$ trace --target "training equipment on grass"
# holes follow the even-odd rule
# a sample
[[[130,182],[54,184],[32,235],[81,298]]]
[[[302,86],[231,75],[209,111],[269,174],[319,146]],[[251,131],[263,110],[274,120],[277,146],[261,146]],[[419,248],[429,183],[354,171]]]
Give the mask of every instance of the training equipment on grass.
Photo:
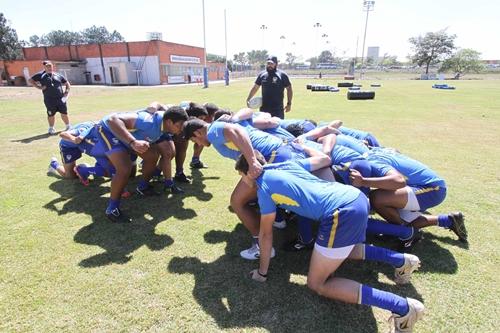
[[[247,103],[247,105],[249,108],[256,109],[261,107],[262,105],[262,97],[258,96],[251,98]]]
[[[337,87],[331,86],[329,88],[330,93],[331,92],[338,92],[340,91]]]
[[[315,92],[320,91],[329,91],[329,86],[327,85],[314,85],[311,87],[311,91],[317,91]]]
[[[356,86],[352,86],[354,87],[349,87],[348,90],[351,91],[356,91],[360,90],[360,87]]]
[[[307,84],[306,87],[307,90],[311,90],[311,88],[313,84]]]
[[[353,83],[351,82],[340,82],[336,85],[339,87],[353,87]]]
[[[360,84],[353,84],[353,87],[362,87],[362,85]]]
[[[373,87],[381,87],[381,84],[377,83],[374,83],[369,86]]]
[[[437,89],[453,90],[456,89],[454,86],[448,86],[448,84],[434,84],[432,87],[432,88]]]
[[[361,100],[374,99],[375,97],[375,92],[373,91],[357,91],[349,90],[347,94],[347,99],[350,100]]]

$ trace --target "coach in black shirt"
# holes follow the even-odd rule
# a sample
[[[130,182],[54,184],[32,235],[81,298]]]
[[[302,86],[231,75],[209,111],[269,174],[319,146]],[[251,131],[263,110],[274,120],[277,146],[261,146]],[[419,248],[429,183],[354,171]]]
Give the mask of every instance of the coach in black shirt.
[[[247,99],[247,103],[255,94],[261,85],[262,87],[262,104],[260,111],[269,113],[274,116],[284,119],[284,113],[291,111],[291,106],[293,94],[291,83],[287,74],[278,69],[277,70],[278,61],[276,56],[269,56],[266,63],[266,70],[260,73],[257,78],[254,85],[250,91]],[[287,102],[286,106],[283,105],[284,93],[285,88],[287,91]]]
[[[48,133],[53,134],[57,133],[54,127],[55,119],[55,115],[58,111],[61,115],[61,118],[66,126],[66,130],[70,128],[69,119],[67,113],[67,106],[66,102],[70,89],[70,84],[63,75],[53,71],[53,64],[49,61],[44,61],[43,63],[45,70],[37,73],[30,78],[29,82],[36,88],[42,90],[44,98],[44,102],[47,112],[49,126]],[[63,92],[63,85],[65,86],[65,90]]]

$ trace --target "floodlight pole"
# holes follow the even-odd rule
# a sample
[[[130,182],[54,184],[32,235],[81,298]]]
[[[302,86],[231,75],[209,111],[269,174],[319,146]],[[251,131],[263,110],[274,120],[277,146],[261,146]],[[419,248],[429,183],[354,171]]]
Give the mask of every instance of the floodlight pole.
[[[227,30],[226,13],[226,9],[224,9],[224,18],[225,36],[225,73],[224,71],[225,85],[228,86],[229,84],[229,77],[228,60],[227,41]]]
[[[363,10],[366,11],[366,17],[363,42],[362,52],[361,67],[361,71],[360,78],[363,78],[364,74],[364,59],[365,45],[367,29],[368,20],[369,12],[372,11],[375,3],[375,1],[369,1],[365,0],[364,2],[363,0]]]
[[[208,88],[208,74],[207,63],[206,46],[206,42],[205,23],[205,11],[204,0],[202,0],[203,20],[203,31],[204,51],[204,63],[203,74],[204,84],[204,88]]]

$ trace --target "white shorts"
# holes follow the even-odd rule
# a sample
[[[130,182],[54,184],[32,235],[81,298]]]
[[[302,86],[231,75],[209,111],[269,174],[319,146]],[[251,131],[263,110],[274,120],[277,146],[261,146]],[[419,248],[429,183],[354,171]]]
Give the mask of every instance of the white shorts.
[[[345,246],[346,247],[334,248],[329,248],[321,246],[316,243],[315,242],[314,250],[315,250],[321,255],[330,259],[337,259],[335,260],[343,259],[347,258],[352,251],[355,245],[356,244]]]
[[[416,219],[420,216],[421,216],[420,210],[420,206],[416,196],[412,188],[406,185],[405,189],[407,192],[407,203],[405,207],[401,209],[398,209],[399,214],[400,216],[405,222],[410,223]]]

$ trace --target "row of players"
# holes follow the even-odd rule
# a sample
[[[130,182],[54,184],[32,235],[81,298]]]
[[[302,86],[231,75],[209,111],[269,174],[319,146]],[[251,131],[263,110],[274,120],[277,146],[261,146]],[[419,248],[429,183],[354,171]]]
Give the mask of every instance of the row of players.
[[[436,217],[420,213],[442,202],[446,195],[446,183],[426,166],[395,151],[382,148],[370,148],[346,135],[355,133],[335,122],[317,128],[313,122],[304,120],[286,121],[276,119],[244,109],[235,114],[220,109],[213,115],[220,120],[210,123],[197,118],[187,120],[187,112],[179,107],[171,107],[162,112],[158,106],[150,110],[110,115],[86,132],[64,133],[77,148],[99,159],[107,158],[112,170],[111,197],[106,213],[111,220],[117,222],[129,221],[119,209],[119,200],[130,174],[132,155],[140,155],[143,160],[143,175],[136,192],[144,196],[153,191],[149,183],[158,163],[165,176],[165,187],[170,189],[173,182],[168,173],[166,160],[172,157],[173,135],[183,131],[184,141],[190,139],[200,147],[212,145],[221,155],[237,160],[236,168],[242,176],[231,196],[231,206],[253,237],[253,244],[251,248],[241,252],[243,258],[260,260],[259,268],[251,272],[252,278],[258,281],[266,281],[270,260],[275,254],[272,245],[272,227],[274,222],[280,221],[278,207],[296,213],[299,217],[299,229],[298,248],[306,248],[314,243],[308,278],[309,287],[324,296],[348,302],[377,306],[392,311],[397,331],[408,331],[423,314],[423,304],[411,298],[405,298],[345,279],[331,276],[346,258],[381,261],[394,265],[396,283],[408,283],[412,273],[420,264],[418,257],[364,244],[366,232],[397,236],[410,242],[416,239],[420,228],[435,225],[452,230],[462,241],[468,240],[462,213],[443,214]],[[390,224],[368,218],[370,204]],[[367,140],[371,147],[379,145],[369,133],[357,132],[357,139]],[[315,242],[311,230],[311,221],[320,221]],[[76,174],[86,181],[80,169],[76,167]],[[259,212],[252,204],[258,198]],[[309,172],[314,172],[328,181],[321,180]],[[335,176],[346,185],[332,181]],[[78,148],[82,143],[89,146],[83,149]],[[301,135],[296,139],[290,132]],[[61,149],[64,157],[64,144]]]

